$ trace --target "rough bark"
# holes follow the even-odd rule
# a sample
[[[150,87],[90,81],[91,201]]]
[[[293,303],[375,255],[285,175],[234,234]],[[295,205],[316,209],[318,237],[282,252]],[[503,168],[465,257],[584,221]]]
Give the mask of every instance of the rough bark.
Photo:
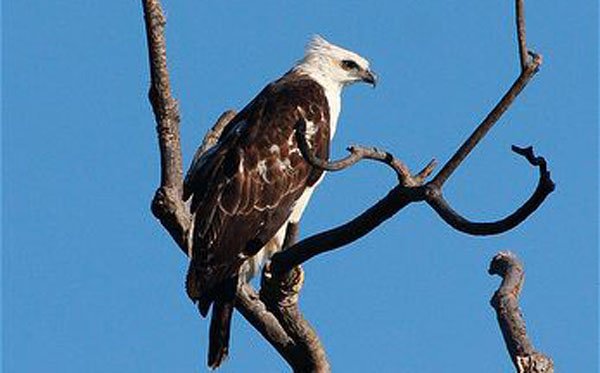
[[[535,350],[527,334],[525,323],[518,301],[524,283],[524,267],[515,254],[508,252],[501,252],[494,257],[488,271],[492,275],[499,275],[503,279],[499,288],[494,294],[490,302],[496,313],[498,322],[509,354],[518,373],[554,373],[553,360],[545,355]]]

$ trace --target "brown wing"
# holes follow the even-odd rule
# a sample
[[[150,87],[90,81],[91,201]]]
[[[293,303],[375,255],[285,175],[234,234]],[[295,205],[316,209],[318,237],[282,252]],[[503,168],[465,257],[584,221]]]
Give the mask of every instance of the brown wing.
[[[192,274],[188,280],[188,291],[193,299],[199,299],[225,279],[235,276],[246,258],[255,254],[271,239],[288,218],[295,203],[307,186],[315,184],[322,172],[313,168],[303,159],[294,136],[295,127],[303,112],[306,120],[313,123],[314,134],[311,141],[318,156],[327,159],[329,143],[329,109],[322,88],[310,79],[293,75],[287,75],[265,88],[230,124],[218,144],[198,162],[199,166],[193,177],[189,178],[195,182],[187,187],[193,193],[192,210],[195,214],[193,237],[193,259],[190,270]]]

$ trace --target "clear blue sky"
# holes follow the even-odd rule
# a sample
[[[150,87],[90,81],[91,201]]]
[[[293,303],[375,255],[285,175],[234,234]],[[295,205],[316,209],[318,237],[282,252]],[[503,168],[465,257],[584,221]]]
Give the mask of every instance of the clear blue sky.
[[[44,0],[3,1],[2,93],[3,241],[3,366],[5,372],[204,372],[208,323],[199,317],[183,290],[187,261],[149,212],[149,203],[159,180],[158,156],[153,117],[147,100],[148,72],[140,1]],[[412,205],[367,237],[335,253],[324,255],[306,264],[307,282],[302,295],[302,309],[319,331],[335,372],[507,372],[513,370],[488,300],[500,281],[486,274],[489,261],[498,250],[514,250],[524,261],[528,275],[521,301],[533,343],[554,358],[558,372],[592,372],[597,367],[598,331],[598,27],[595,0],[527,2],[529,44],[546,57],[542,70],[515,105],[449,183],[445,193],[457,209],[473,219],[494,219],[508,213],[527,197],[535,184],[538,173],[510,151],[510,144],[532,145],[548,159],[558,189],[537,212],[517,229],[497,237],[475,238],[451,230],[425,205]],[[183,147],[186,165],[206,129],[225,108],[241,108],[268,82],[283,73],[299,58],[310,35],[318,33],[369,58],[381,78],[379,87],[354,86],[347,91],[332,154],[340,157],[349,143],[362,143],[387,148],[417,170],[433,157],[445,161],[518,74],[512,1],[473,0],[436,2],[400,1],[234,1],[164,0],[168,21],[168,51],[174,91],[181,104]],[[380,165],[364,164],[343,173],[329,175],[314,197],[304,219],[303,234],[314,233],[349,219],[382,196],[394,183],[393,175]],[[281,359],[238,314],[234,321],[232,353],[222,372],[278,372],[287,370]]]

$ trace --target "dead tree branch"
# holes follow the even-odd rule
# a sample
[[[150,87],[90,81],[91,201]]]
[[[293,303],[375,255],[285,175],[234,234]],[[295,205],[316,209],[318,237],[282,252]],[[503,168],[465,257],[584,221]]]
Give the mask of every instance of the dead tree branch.
[[[294,365],[295,370],[306,372],[330,372],[330,367],[325,350],[317,334],[311,325],[304,317],[298,305],[300,292],[304,281],[304,270],[298,265],[281,278],[274,278],[267,264],[264,269],[261,284],[260,296],[270,310],[276,317],[289,335],[296,343],[298,348],[302,353],[303,358],[300,365]],[[287,249],[297,241],[299,230],[297,224],[289,223],[287,229],[283,250]]]
[[[396,158],[389,152],[380,150],[374,147],[365,147],[358,145],[349,146],[347,149],[350,153],[347,157],[336,161],[329,161],[320,159],[311,151],[311,147],[306,136],[306,121],[302,120],[298,122],[296,130],[296,139],[304,158],[313,166],[328,171],[340,171],[349,168],[364,159],[368,159],[381,162],[392,168],[396,174],[400,184],[406,186],[413,186],[420,185],[432,172],[436,165],[436,161],[432,160],[420,173],[413,177],[408,168],[403,162]]]
[[[518,299],[523,286],[524,276],[523,265],[512,252],[501,252],[494,257],[488,271],[490,275],[498,275],[503,278],[502,283],[491,299],[490,303],[496,312],[499,325],[508,351],[518,373],[552,373],[554,369],[552,359],[535,350],[527,335],[524,319],[518,303]]]
[[[317,255],[346,245],[362,237],[370,232],[410,203],[425,201],[452,227],[464,233],[476,235],[492,235],[507,231],[518,225],[534,212],[554,189],[554,185],[546,169],[545,160],[540,168],[540,180],[535,192],[524,204],[512,214],[500,221],[488,223],[471,222],[453,210],[443,197],[442,188],[448,179],[489,131],[498,121],[537,72],[542,62],[541,56],[528,50],[525,44],[525,22],[523,10],[523,0],[516,0],[517,37],[519,48],[519,60],[521,64],[521,72],[509,89],[491,111],[431,181],[424,184],[424,180],[435,164],[431,161],[420,174],[413,176],[404,164],[387,152],[372,148],[356,147],[348,149],[352,154],[341,160],[331,162],[319,159],[313,154],[304,133],[304,124],[299,124],[296,138],[305,159],[315,167],[333,171],[348,168],[363,159],[374,159],[385,163],[391,167],[399,178],[399,185],[392,189],[386,196],[360,215],[349,222],[340,226],[307,238],[283,252],[276,254],[272,259],[272,272],[281,274]],[[520,154],[519,149],[513,146],[513,150]]]
[[[166,22],[159,0],[142,0],[148,46],[151,83],[149,94],[149,99],[152,106],[157,126],[161,165],[161,182],[152,202],[151,208],[153,213],[167,230],[181,249],[187,254],[187,234],[190,224],[190,216],[182,200],[183,173],[179,126],[180,118],[177,101],[172,97],[167,62],[164,29]]]
[[[243,284],[238,290],[236,300],[236,308],[251,325],[265,338],[292,367],[297,366],[303,361],[303,356],[296,347],[295,341],[291,339],[281,325],[279,321],[261,300],[258,293],[248,284]]]
[[[540,178],[535,192],[516,212],[497,222],[481,223],[468,221],[450,207],[442,195],[442,186],[514,101],[538,70],[542,60],[540,56],[528,50],[526,44],[523,0],[516,0],[517,36],[521,73],[499,102],[432,180],[425,182],[434,170],[436,162],[432,161],[414,176],[405,164],[388,152],[373,148],[358,146],[348,147],[350,155],[338,161],[319,160],[311,151],[301,122],[297,131],[297,139],[305,159],[315,167],[331,171],[345,170],[365,158],[387,164],[395,172],[399,182],[385,197],[354,219],[338,227],[296,242],[298,227],[289,225],[284,247],[290,248],[274,256],[271,263],[264,270],[259,294],[249,284],[243,284],[237,289],[236,308],[280,354],[295,371],[328,372],[330,368],[324,349],[315,331],[303,317],[298,305],[299,295],[304,279],[304,273],[300,264],[321,253],[347,245],[370,232],[410,203],[426,201],[451,227],[469,234],[493,234],[512,229],[533,213],[553,190],[554,186],[543,158],[535,157],[531,148],[512,148],[516,152],[526,157],[531,164],[539,168]],[[192,217],[183,199],[183,171],[179,129],[180,119],[177,101],[172,97],[168,72],[164,32],[165,20],[159,0],[142,0],[148,46],[151,82],[149,96],[155,117],[160,153],[161,179],[152,203],[152,211],[185,254],[188,254],[191,246],[188,240]],[[235,116],[235,112],[229,111],[223,114],[205,137],[192,162],[192,169],[201,156],[217,143],[225,126]],[[528,340],[520,340],[510,346],[507,338],[508,351],[531,360],[535,354]],[[512,283],[507,274],[503,283]],[[513,360],[524,366],[524,359]],[[523,372],[535,372],[543,370],[523,370]]]
[[[532,57],[516,80],[498,103],[486,117],[467,140],[461,146],[430,183],[440,189],[445,182],[489,131],[506,111],[529,82],[533,76],[537,73],[542,62],[542,56],[529,51]]]
[[[260,295],[248,284],[242,284],[238,290],[236,300],[236,308],[253,327],[273,346],[296,372],[330,372],[330,368],[325,351],[316,333],[310,324],[303,316],[298,304],[300,293],[304,280],[304,271],[299,266],[288,272],[282,280],[274,281],[266,265],[261,281]],[[283,247],[287,248],[296,241],[299,227],[295,224],[288,224],[285,241]]]
[[[518,77],[498,103],[480,124],[472,134],[462,145],[434,178],[430,183],[440,189],[446,181],[456,169],[500,118],[538,71],[542,63],[542,56],[528,49],[526,43],[525,34],[526,30],[524,12],[524,0],[515,0],[518,49],[521,71]]]
[[[472,235],[492,235],[506,232],[517,226],[533,213],[543,202],[550,193],[555,190],[555,185],[550,177],[550,173],[547,169],[545,159],[541,157],[535,157],[533,151],[533,147],[521,148],[514,146],[512,148],[514,152],[523,156],[530,162],[530,164],[539,168],[539,178],[537,186],[534,192],[526,202],[513,213],[503,219],[493,222],[472,222],[466,219],[452,209],[437,189],[429,189],[426,201],[438,214],[444,221],[457,230]]]

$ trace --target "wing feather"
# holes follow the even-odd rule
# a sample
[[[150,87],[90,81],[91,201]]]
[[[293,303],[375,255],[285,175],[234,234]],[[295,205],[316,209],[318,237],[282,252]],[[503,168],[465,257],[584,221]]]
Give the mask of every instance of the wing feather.
[[[235,276],[246,258],[253,255],[272,238],[289,217],[294,205],[307,186],[312,185],[323,173],[311,167],[302,157],[295,141],[294,133],[296,124],[301,118],[300,107],[309,120],[314,123],[313,146],[319,157],[327,159],[329,144],[329,109],[322,88],[311,79],[287,76],[268,86],[243,110],[232,121],[226,128],[217,145],[194,163],[196,168],[186,178],[186,196],[193,195],[191,208],[195,219],[193,238],[193,260],[190,270],[194,271],[196,297],[202,296],[226,278]]]

